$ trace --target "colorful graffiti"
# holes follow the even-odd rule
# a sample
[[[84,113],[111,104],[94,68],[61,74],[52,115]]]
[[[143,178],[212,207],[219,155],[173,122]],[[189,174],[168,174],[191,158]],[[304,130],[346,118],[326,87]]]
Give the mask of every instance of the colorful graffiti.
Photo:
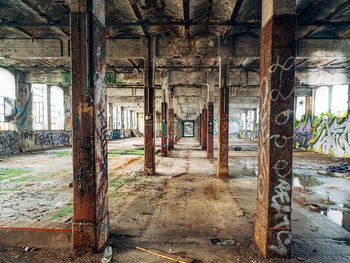
[[[338,157],[350,157],[350,120],[348,112],[339,118],[333,114],[326,113],[319,116],[314,116],[314,117],[307,115],[303,116],[301,120],[295,121],[294,126],[293,144],[295,148],[313,151]],[[246,130],[242,130],[239,137],[254,140],[258,138],[258,128],[256,127],[253,137],[253,131]]]
[[[312,120],[311,130],[313,134],[310,144],[313,150],[319,152],[339,157],[349,157],[350,153],[350,144],[349,140],[350,126],[350,122],[349,115],[345,114],[341,117],[337,117],[331,114],[325,114]]]
[[[229,120],[229,135],[238,136],[239,136],[242,130],[242,126],[240,121],[238,120]],[[218,136],[218,120],[214,120],[214,135]]]

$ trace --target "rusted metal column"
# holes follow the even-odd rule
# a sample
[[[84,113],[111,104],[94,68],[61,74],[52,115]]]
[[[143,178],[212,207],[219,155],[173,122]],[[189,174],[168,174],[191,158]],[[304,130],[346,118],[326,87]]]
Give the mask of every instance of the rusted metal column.
[[[174,110],[173,108],[169,108],[169,114],[168,131],[168,149],[170,150],[174,149]]]
[[[178,142],[180,140],[181,136],[181,120],[178,116],[177,118],[177,133],[176,142]]]
[[[154,76],[154,60],[153,60],[155,52],[155,39],[150,37],[144,39],[144,46],[145,50],[144,59],[144,75],[145,79],[144,98],[144,175],[155,175],[155,129],[154,125],[155,113],[155,99]]]
[[[202,113],[200,113],[199,118],[199,129],[198,127],[199,139],[198,139],[200,146],[201,144],[202,140],[201,142],[202,134]]]
[[[162,146],[161,151],[161,156],[165,157],[168,156],[168,146],[167,142],[168,138],[167,133],[167,104],[166,102],[162,102],[161,108],[162,106],[162,122],[161,139]]]
[[[261,39],[261,55],[260,74],[261,82],[260,91],[259,138],[257,204],[257,208],[255,224],[255,241],[259,249],[265,258],[276,257],[291,257],[291,207],[292,173],[293,129],[294,84],[295,70],[296,26],[296,1],[265,0],[263,3]]]
[[[208,129],[207,124],[208,126],[207,121],[207,109],[204,108],[202,111],[203,124],[202,127],[202,141],[201,146],[202,144],[202,150],[207,150],[207,127]]]
[[[214,105],[214,97],[215,77],[215,72],[208,72],[207,78],[208,80],[208,94],[207,98],[208,102],[207,121],[207,158],[209,159],[213,159],[214,157]]]
[[[229,85],[228,81],[229,73],[229,66],[230,66],[228,54],[224,53],[222,58],[221,56],[219,75],[219,81],[220,85],[219,89],[218,122],[218,152],[217,173],[217,177],[227,179],[229,174],[228,163],[229,137],[229,133],[228,129],[229,125]]]
[[[73,190],[74,206],[72,228],[72,246],[75,251],[98,251],[107,242],[109,224],[107,191],[108,187],[107,154],[107,113],[106,109],[107,97],[106,89],[104,82],[106,68],[105,15],[105,1],[71,0],[71,47],[72,105],[73,129]]]
[[[214,131],[214,102],[208,102],[208,108],[207,117],[208,121],[207,122],[207,158],[209,159],[213,159],[214,157],[214,149],[213,145]]]

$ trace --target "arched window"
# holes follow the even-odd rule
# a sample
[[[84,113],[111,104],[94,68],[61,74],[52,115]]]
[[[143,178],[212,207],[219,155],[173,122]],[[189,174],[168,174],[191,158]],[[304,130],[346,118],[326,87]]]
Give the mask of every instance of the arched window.
[[[50,103],[51,123],[51,130],[64,130],[65,115],[64,112],[64,94],[63,89],[57,86],[53,86],[51,87],[50,88]]]
[[[0,130],[8,130],[9,128],[8,118],[12,117],[16,112],[14,106],[14,102],[16,98],[16,87],[15,78],[13,74],[7,70],[2,68],[0,68]]]

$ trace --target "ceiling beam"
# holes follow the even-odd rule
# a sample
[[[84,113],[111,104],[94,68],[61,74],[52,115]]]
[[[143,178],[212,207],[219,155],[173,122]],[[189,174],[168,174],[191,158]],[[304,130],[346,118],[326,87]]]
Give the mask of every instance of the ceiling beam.
[[[30,32],[27,31],[20,27],[6,27],[8,30],[13,31],[17,33],[19,33],[26,36],[27,37],[31,38],[31,39],[35,38],[35,35],[30,33]]]
[[[324,19],[322,22],[328,22],[338,13],[350,4],[350,3],[348,0],[340,5]],[[317,26],[313,26],[310,30],[305,33],[301,38],[308,38],[313,34],[319,29]],[[313,0],[312,3],[314,2]]]
[[[106,27],[117,28],[115,27],[136,26],[144,26],[148,27],[157,26],[185,26],[187,25],[192,26],[196,26],[200,25],[205,26],[236,26],[257,27],[261,28],[261,22],[250,22],[228,21],[212,21],[208,22],[204,21],[198,22],[189,20],[188,22],[182,21],[157,21],[149,22],[151,21],[132,22],[134,21],[126,22],[120,22],[106,23]],[[58,23],[54,22],[50,23],[46,22],[32,23],[4,22],[0,22],[0,26],[11,27],[64,27],[64,26],[68,27],[71,25],[68,23]],[[350,26],[350,21],[298,21],[297,24],[299,26],[330,26],[337,27],[346,26]]]
[[[54,23],[54,21],[31,3],[27,0],[20,0],[19,2],[27,9],[32,13],[41,21],[47,22],[50,25]],[[65,36],[70,37],[70,34],[64,30],[61,26],[58,26],[54,25],[53,28],[55,28],[55,31],[65,35]]]
[[[139,65],[138,67],[132,59],[128,59],[128,60],[133,67],[137,69],[138,72],[141,72],[140,67]]]
[[[183,0],[183,11],[184,15],[185,31],[185,37],[188,38],[189,38],[190,32],[189,19],[190,21],[190,6],[189,2],[191,1],[187,0]]]
[[[150,37],[150,34],[146,24],[145,25],[144,20],[140,11],[139,10],[137,3],[135,0],[129,0],[131,6],[138,21],[139,22],[142,29],[146,37]]]
[[[234,22],[236,19],[238,15],[238,14],[243,2],[243,0],[237,0],[233,11],[231,15],[230,22]],[[230,29],[232,28],[228,27],[225,29],[224,36],[225,37],[226,37],[230,31]]]

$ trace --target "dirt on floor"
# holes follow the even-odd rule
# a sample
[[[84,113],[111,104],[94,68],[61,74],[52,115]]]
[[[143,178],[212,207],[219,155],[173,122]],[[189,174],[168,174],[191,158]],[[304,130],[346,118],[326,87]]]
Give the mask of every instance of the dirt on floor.
[[[173,258],[183,257],[200,262],[350,262],[350,219],[349,214],[350,180],[326,176],[318,173],[329,165],[346,162],[345,160],[332,158],[320,154],[298,151],[294,152],[293,176],[292,259],[263,259],[253,241],[253,233],[256,202],[257,147],[256,143],[243,140],[235,140],[229,143],[243,147],[241,151],[230,151],[230,178],[226,180],[216,179],[216,160],[210,161],[206,159],[206,154],[192,138],[183,138],[176,146],[169,157],[156,157],[157,169],[156,176],[143,177],[142,139],[121,140],[109,142],[109,150],[116,154],[109,157],[109,190],[110,234],[108,245],[112,246],[114,254],[112,262],[172,262],[156,255],[134,248],[138,247]],[[69,185],[69,170],[46,177],[35,176],[38,180],[29,181],[30,186],[26,187],[27,181],[11,182],[10,178],[0,181],[0,187],[21,188],[34,194],[31,187],[44,194],[35,200],[43,199],[54,208],[58,202],[67,202],[64,207],[68,207],[72,197]],[[36,249],[26,252],[24,247],[18,248],[0,248],[0,262],[101,262],[102,253],[79,255],[65,251],[45,249]],[[9,168],[15,166],[18,158],[22,158],[22,168],[38,172],[45,167],[48,173],[55,167],[61,169],[58,160],[71,166],[71,156],[67,155],[51,157],[51,151],[32,156],[22,155],[3,159],[2,164]],[[3,201],[10,202],[9,207],[17,203],[21,191],[8,191],[0,196],[0,217],[2,221]],[[58,211],[49,209],[47,214],[39,220],[51,220],[55,214],[57,220],[68,220],[71,215],[57,216]],[[41,183],[55,180],[56,190],[47,183],[48,189],[41,189]],[[320,204],[323,208],[318,211],[310,210],[309,204]],[[128,151],[126,155],[119,153],[121,149]],[[46,201],[52,192],[53,200]],[[327,204],[322,201],[327,199],[333,202]],[[24,210],[24,215],[34,212]],[[3,217],[11,221],[11,217]],[[8,193],[13,194],[9,199]],[[35,212],[40,215],[40,211]]]

